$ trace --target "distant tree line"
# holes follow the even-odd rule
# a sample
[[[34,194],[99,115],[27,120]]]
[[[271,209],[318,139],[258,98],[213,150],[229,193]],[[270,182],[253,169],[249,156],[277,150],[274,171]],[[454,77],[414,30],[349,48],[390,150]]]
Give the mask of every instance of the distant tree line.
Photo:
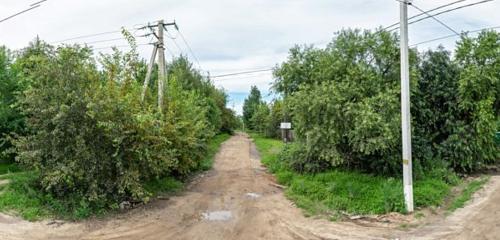
[[[243,122],[246,129],[252,131],[258,132],[262,134],[267,137],[275,138],[279,138],[281,135],[281,131],[279,128],[280,124],[283,120],[284,115],[283,106],[283,100],[276,99],[269,103],[263,102],[260,90],[256,86],[252,86],[248,97],[245,99],[243,107]]]

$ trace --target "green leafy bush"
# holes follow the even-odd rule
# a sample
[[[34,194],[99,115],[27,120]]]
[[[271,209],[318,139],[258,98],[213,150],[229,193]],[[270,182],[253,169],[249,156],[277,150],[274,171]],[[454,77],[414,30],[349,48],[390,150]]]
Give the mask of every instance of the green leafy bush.
[[[327,170],[320,173],[298,173],[287,164],[290,158],[285,155],[299,147],[292,144],[285,144],[278,140],[265,138],[254,133],[252,137],[262,157],[262,161],[266,166],[276,177],[279,183],[287,186],[285,193],[297,206],[304,209],[308,215],[326,215],[333,218],[338,214],[346,212],[350,214],[380,214],[390,212],[405,212],[402,181],[399,179],[354,171],[348,171],[340,169]],[[446,183],[440,176],[436,177],[426,175],[414,182],[414,198],[416,207],[439,206],[450,191],[451,185]],[[283,152],[277,150],[284,148]]]
[[[324,50],[311,47],[293,47],[287,60],[274,71],[276,82],[272,85],[275,91],[285,96],[284,101],[291,113],[295,138],[299,146],[295,148],[288,161],[297,163],[291,165],[295,170],[316,172],[336,167],[345,167],[380,174],[400,174],[401,166],[399,46],[397,35],[382,31],[341,30]],[[472,171],[500,159],[499,145],[494,143],[494,135],[498,130],[500,120],[499,107],[499,63],[500,58],[499,35],[496,31],[483,32],[476,38],[464,36],[458,43],[455,58],[451,60],[450,53],[441,48],[418,55],[415,49],[410,50],[412,133],[414,168],[417,178],[423,177],[428,170],[438,168],[446,170],[450,167],[459,171]]]
[[[500,117],[500,36],[498,32],[491,31],[487,32],[482,32],[477,38],[463,37],[458,44],[456,55],[456,59],[460,72],[457,95],[458,101],[458,111],[459,117],[453,126],[453,132],[443,144],[442,155],[447,160],[457,169],[468,171],[480,168],[486,164],[490,164],[500,159],[500,146],[494,142],[494,138],[495,134],[498,130],[498,124]]]
[[[399,54],[396,36],[388,33],[375,34],[367,31],[363,32],[346,30],[339,33],[326,49],[321,51],[305,47],[303,51],[312,53],[300,53],[300,49],[291,49],[291,59],[275,72],[277,78],[276,89],[285,86],[293,86],[285,90],[291,95],[286,100],[292,115],[296,139],[304,149],[296,152],[300,158],[293,161],[300,161],[297,166],[303,170],[309,170],[299,166],[306,166],[310,162],[310,170],[318,171],[341,165],[355,166],[383,173],[391,173],[399,170],[398,158],[399,150],[399,108],[398,101],[399,87],[398,60]],[[287,69],[301,69],[302,64],[310,72],[289,74]],[[297,56],[305,59],[296,60]]]
[[[140,73],[144,67],[134,49],[126,54],[116,51],[110,55],[100,55],[102,70],[98,68],[91,49],[78,46],[65,46],[44,53],[45,57],[43,64],[34,64],[25,77],[30,79],[30,84],[19,99],[20,105],[27,120],[28,134],[17,137],[14,143],[17,151],[17,161],[39,173],[38,184],[42,191],[52,197],[70,205],[68,209],[83,210],[80,214],[85,215],[96,209],[114,208],[122,201],[147,201],[151,195],[151,183],[170,176],[175,177],[189,175],[192,171],[202,168],[204,156],[207,151],[207,140],[223,129],[222,110],[226,110],[226,97],[222,90],[218,90],[188,65],[182,64],[182,59],[172,66],[168,81],[162,113],[157,112],[154,93],[150,93],[142,104],[140,98],[142,86]],[[225,113],[225,118],[234,118],[230,111]],[[224,129],[231,130],[231,126],[226,125]]]
[[[11,152],[5,151],[12,146],[8,136],[12,132],[16,132],[21,133],[24,129],[24,118],[19,110],[15,105],[18,92],[22,90],[21,85],[18,79],[17,74],[12,62],[13,58],[12,53],[4,47],[0,47],[0,163],[5,162],[13,162],[14,156]]]

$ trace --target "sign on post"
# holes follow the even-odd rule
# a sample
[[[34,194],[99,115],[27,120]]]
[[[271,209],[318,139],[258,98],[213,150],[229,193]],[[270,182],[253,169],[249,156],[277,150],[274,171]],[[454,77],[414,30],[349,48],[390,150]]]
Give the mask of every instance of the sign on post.
[[[291,129],[291,123],[289,122],[281,122],[280,127],[282,129]]]

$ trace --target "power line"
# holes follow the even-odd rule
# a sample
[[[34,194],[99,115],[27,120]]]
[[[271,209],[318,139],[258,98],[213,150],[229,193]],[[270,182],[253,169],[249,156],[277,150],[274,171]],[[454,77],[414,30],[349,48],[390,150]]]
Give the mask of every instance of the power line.
[[[75,37],[59,40],[51,42],[51,44],[65,42],[73,40],[81,39],[85,38],[89,38],[92,37],[105,35],[117,33],[121,33],[121,29],[120,31],[111,31],[96,33],[94,34],[82,35]]]
[[[232,73],[219,75],[211,76],[209,77],[212,78],[220,78],[230,76],[240,75],[245,74],[255,73],[262,72],[273,71],[274,69],[272,68],[268,68],[270,69],[264,69],[249,71],[236,72]]]
[[[422,21],[426,19],[440,15],[446,13],[460,9],[468,7],[493,1],[495,0],[484,0],[482,1],[476,2],[469,4],[464,5],[454,8],[449,9],[433,14],[432,15],[417,19],[408,23],[409,25],[412,24]],[[397,27],[390,30],[388,31],[393,31],[399,29],[399,27]],[[386,29],[387,28],[383,29],[386,30]]]
[[[176,47],[179,52],[179,54],[182,54],[183,52],[182,48],[180,47],[175,39],[169,38],[173,40],[172,41]]]
[[[86,44],[93,44],[97,43],[110,42],[122,40],[127,40],[123,37],[118,38],[108,39],[102,40],[87,42],[84,43]]]
[[[435,17],[424,11],[415,5],[411,3],[409,3],[407,4],[413,7],[423,13],[432,18],[439,23],[451,31],[455,33],[455,34],[459,36],[460,34],[452,28],[446,24]]]
[[[50,42],[52,44],[70,41],[73,40],[88,38],[105,35],[120,33],[123,31],[121,30],[114,30],[112,31],[108,31],[91,34],[75,36],[75,37],[68,38]],[[139,25],[143,25],[141,24],[136,24],[135,23],[134,27],[128,27],[124,29],[129,31],[132,30],[140,30],[135,27],[135,26]],[[140,36],[135,36],[138,37]]]
[[[450,3],[439,6],[435,8],[431,9],[425,12],[428,13],[447,7],[461,2],[467,1],[465,0],[458,0],[460,1],[455,1]],[[399,25],[399,22],[395,23],[385,27],[384,30],[386,30],[388,29]],[[419,17],[425,14],[426,13],[422,13],[415,15],[407,19],[410,20]]]
[[[177,29],[177,31],[179,35],[183,41],[184,43],[187,47],[192,56],[197,63],[200,69],[202,69],[202,68],[198,59],[194,53],[192,49],[188,43],[186,39],[182,33]]]
[[[24,13],[32,10],[41,6],[42,5],[34,5],[36,6],[31,6],[30,8],[23,10],[12,15],[0,20],[0,24],[1,23],[17,16]]]
[[[35,6],[36,5],[40,5],[42,3],[48,1],[46,0],[43,0],[36,2],[29,5],[31,7]]]
[[[416,43],[411,45],[410,47],[414,47],[419,45],[436,41],[450,38],[454,37],[458,37],[457,36],[456,34],[451,34],[453,35],[448,35],[432,39]],[[465,33],[471,33],[480,32],[485,30],[500,29],[500,26],[495,26],[493,27],[483,28],[469,31],[465,31]]]
[[[216,78],[215,81],[220,82],[226,81],[229,80],[234,81],[232,80],[237,80],[253,78],[259,78],[264,77],[269,75],[265,72],[261,72],[261,73],[254,75],[250,75],[244,76],[246,75],[234,77],[228,78]],[[211,78],[213,77],[208,76]]]
[[[114,46],[101,47],[97,48],[91,48],[94,50],[99,50],[112,48],[117,47],[115,48],[119,48],[132,47],[129,45],[118,45]],[[136,44],[136,46],[142,46],[149,45],[152,43],[139,43],[141,44]]]

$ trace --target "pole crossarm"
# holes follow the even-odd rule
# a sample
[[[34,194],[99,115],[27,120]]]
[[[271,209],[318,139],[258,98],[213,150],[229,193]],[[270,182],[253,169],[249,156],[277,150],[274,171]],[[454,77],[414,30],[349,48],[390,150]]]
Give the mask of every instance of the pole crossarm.
[[[158,111],[161,113],[163,109],[163,102],[166,82],[167,80],[167,73],[166,69],[165,52],[164,30],[166,31],[166,26],[174,26],[178,31],[178,27],[175,21],[166,23],[162,19],[155,24],[148,24],[137,29],[141,30],[146,29],[150,29],[151,33],[145,34],[145,36],[153,35],[157,40],[154,44],[153,50],[144,82],[141,97],[141,102],[144,102],[147,90],[155,62],[156,58],[159,69],[158,78]]]

